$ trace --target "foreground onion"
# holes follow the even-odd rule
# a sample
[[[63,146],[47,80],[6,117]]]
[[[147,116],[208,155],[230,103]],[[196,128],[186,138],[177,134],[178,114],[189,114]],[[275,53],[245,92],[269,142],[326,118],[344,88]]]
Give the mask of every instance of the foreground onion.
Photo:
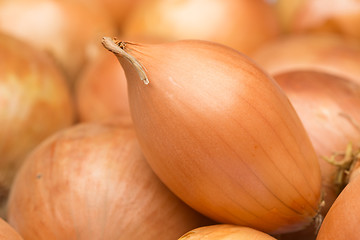
[[[8,218],[11,225],[27,240],[70,239],[102,239],[115,240],[142,239],[146,240],[155,239],[163,240],[176,239],[189,230],[209,222],[206,218],[195,212],[173,195],[158,179],[147,164],[141,152],[132,127],[116,123],[99,124],[91,123],[76,126],[65,131],[60,132],[48,139],[31,154],[19,172],[14,183],[9,200],[9,207]]]
[[[325,73],[312,71],[293,71],[273,76],[287,95],[303,123],[309,135],[318,156],[322,175],[322,182],[325,205],[322,212],[324,216],[341,190],[347,184],[356,161],[356,155],[359,150],[360,136],[360,129],[358,123],[360,123],[360,85],[346,79]],[[309,229],[308,236],[315,236],[315,229]],[[332,157],[334,162],[331,162]]]
[[[163,44],[141,44],[115,41],[104,37],[103,44],[116,54],[125,71],[128,83],[131,114],[142,149],[149,163],[167,186],[192,207],[219,222],[232,223],[249,226],[269,232],[284,232],[302,228],[311,221],[317,213],[320,200],[320,171],[316,156],[309,139],[298,117],[286,97],[275,82],[246,57],[233,49],[213,43],[201,41],[181,41]]]
[[[50,53],[58,62],[67,74],[71,84],[82,69],[87,63],[96,57],[99,51],[99,38],[105,34],[110,34],[114,32],[114,28],[109,19],[104,13],[81,4],[74,1],[40,0],[0,0],[0,30],[7,33],[22,39]]]
[[[306,31],[329,32],[333,32],[358,38],[360,38],[360,1],[356,0],[281,0],[277,0],[276,7],[284,28],[288,32],[302,32]]]
[[[123,70],[120,66],[116,58],[114,58],[113,54],[104,51],[103,55],[95,60],[92,64],[88,66],[80,76],[75,89],[76,103],[80,121],[99,121],[116,117],[126,118],[131,119],[130,114],[128,99],[126,80],[125,74]]]
[[[327,72],[357,81],[360,85],[360,70],[359,66],[360,58],[360,43],[354,40],[346,39],[340,37],[332,34],[308,34],[304,35],[294,35],[284,37],[263,46],[250,56],[257,62],[268,72],[272,75],[288,71],[304,69],[305,70],[318,70]]]
[[[355,240],[359,239],[360,232],[359,228],[360,212],[360,207],[359,203],[360,199],[360,178],[356,177],[349,183],[338,197],[330,209],[328,213],[323,222],[316,240],[328,240],[332,239],[341,240]]]
[[[0,219],[0,239],[3,240],[21,240],[23,239],[10,225],[1,218]]]
[[[203,227],[198,228],[191,231],[182,236],[179,240],[201,240],[199,239],[206,240],[248,240],[252,239],[261,240],[276,240],[269,235],[259,231],[246,227],[237,226],[233,225],[221,224],[219,225],[214,225]]]
[[[56,131],[72,124],[74,119],[73,105],[69,89],[66,83],[66,79],[51,60],[45,55],[29,46],[25,43],[8,36],[0,34],[0,204],[2,208],[12,182],[14,175],[28,153],[45,138]]]
[[[131,37],[144,37],[168,40],[195,39],[209,40],[221,43],[227,45],[245,53],[249,53],[268,40],[273,38],[279,34],[280,28],[275,14],[272,8],[263,0],[214,0],[210,1],[204,0],[189,0],[179,1],[157,0],[145,0],[140,4],[130,16],[124,27],[124,35]]]

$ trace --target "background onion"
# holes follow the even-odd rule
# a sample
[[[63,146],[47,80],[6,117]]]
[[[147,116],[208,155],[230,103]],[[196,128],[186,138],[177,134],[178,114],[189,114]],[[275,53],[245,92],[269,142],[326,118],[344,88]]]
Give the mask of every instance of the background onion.
[[[269,235],[253,229],[245,227],[223,224],[218,225],[214,225],[203,227],[198,228],[191,231],[182,236],[179,240],[247,240],[251,239],[262,240],[276,240]]]
[[[359,66],[360,58],[360,43],[354,40],[349,39],[345,39],[339,36],[331,34],[304,34],[300,35],[293,35],[284,37],[264,45],[250,56],[263,68],[272,75],[279,74],[283,72],[295,70],[317,70],[327,72],[351,79],[359,83],[360,83],[360,70]]]
[[[190,208],[174,196],[158,179],[147,164],[141,152],[132,127],[122,123],[115,122],[100,124],[92,123],[75,126],[52,136],[40,145],[27,159],[17,176],[9,200],[9,207],[8,218],[11,225],[27,240],[56,239],[114,239],[118,240],[139,239],[157,239],[161,240],[176,239],[189,230],[211,222]]]
[[[55,64],[49,57],[38,50],[33,48],[27,44],[5,35],[0,34],[0,190],[1,214],[3,215],[5,201],[15,173],[22,163],[25,157],[35,146],[45,138],[56,131],[72,124],[74,120],[74,114],[73,103],[65,77]]]
[[[127,118],[131,121],[128,98],[126,79],[125,73],[116,58],[110,53],[104,50],[104,52],[91,64],[83,71],[79,78],[75,89],[76,103],[80,121],[100,121],[116,117],[117,118]]]
[[[114,27],[106,14],[98,9],[91,8],[87,5],[75,1],[39,0],[0,0],[0,30],[6,33],[17,37],[49,53],[61,66],[67,75],[70,83],[72,84],[83,67],[90,61],[95,58],[100,50],[99,43],[102,36],[115,33]]]
[[[0,238],[3,240],[22,240],[23,238],[9,225],[6,221],[1,218],[0,219]]]
[[[360,39],[360,2],[357,0],[294,0],[290,1],[286,0],[277,0],[276,7],[284,28],[288,32],[332,32]]]
[[[250,60],[235,50],[213,43],[201,41],[180,41],[164,44],[142,44],[126,42],[114,42],[108,38],[104,38],[104,45],[116,54],[125,71],[128,83],[131,114],[143,152],[151,166],[164,183],[176,194],[195,209],[217,221],[249,226],[269,232],[284,232],[302,228],[314,219],[320,201],[320,172],[317,158],[309,139],[295,111],[277,84]],[[140,72],[143,81],[138,77]]]
[[[225,1],[221,0],[215,0],[211,1],[203,0],[188,0],[178,1],[156,0],[145,0],[133,11],[124,27],[124,35],[128,37],[143,37],[161,39],[165,41],[187,39],[200,39],[218,42],[227,45],[245,53],[253,51],[256,47],[273,38],[279,34],[280,28],[275,14],[270,5],[263,0],[229,0]]]

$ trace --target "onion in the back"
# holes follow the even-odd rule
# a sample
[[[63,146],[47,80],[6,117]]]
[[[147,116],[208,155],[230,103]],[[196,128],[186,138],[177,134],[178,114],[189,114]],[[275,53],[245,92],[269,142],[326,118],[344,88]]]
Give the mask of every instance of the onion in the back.
[[[3,205],[15,174],[27,154],[46,137],[59,130],[72,124],[74,120],[74,109],[69,88],[66,82],[65,77],[55,64],[49,57],[38,50],[33,48],[25,43],[8,36],[0,34],[0,204],[2,208]]]
[[[54,135],[41,144],[27,159],[17,176],[9,200],[9,207],[8,218],[11,225],[27,240],[72,239],[82,240],[95,239],[120,240],[138,239],[147,240],[154,239],[163,240],[176,239],[189,230],[210,223],[208,219],[191,209],[172,194],[159,180],[147,164],[143,156],[132,127],[123,123],[114,122],[112,123],[90,123],[78,125]]]

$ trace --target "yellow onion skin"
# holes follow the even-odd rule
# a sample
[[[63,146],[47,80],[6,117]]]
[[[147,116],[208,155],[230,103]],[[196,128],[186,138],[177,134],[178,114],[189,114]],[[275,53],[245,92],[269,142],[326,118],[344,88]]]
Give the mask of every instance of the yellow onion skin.
[[[48,136],[61,129],[72,125],[74,121],[74,105],[69,88],[66,82],[66,78],[49,57],[38,50],[33,48],[25,43],[7,35],[0,34],[0,191],[1,213],[3,216],[4,205],[7,195],[15,174],[26,156],[35,146]]]
[[[146,162],[141,151],[132,126],[124,122],[113,121],[104,123],[90,123],[80,124],[56,134],[44,141],[27,159],[16,178],[9,200],[8,221],[26,240],[57,239],[114,239],[118,240],[139,239],[157,239],[161,240],[176,239],[191,229],[210,223],[211,221],[190,208],[171,193],[158,179]]]
[[[145,0],[140,3],[129,17],[123,28],[123,35],[129,37],[142,37],[162,39],[168,41],[187,39],[197,39],[213,41],[229,46],[247,54],[251,52],[259,46],[269,40],[274,38],[280,34],[280,26],[275,13],[270,5],[263,0],[229,0],[225,1],[221,0],[184,0],[180,1],[158,0]]]
[[[284,0],[277,0],[276,4],[275,4],[279,18],[280,18],[285,32],[331,32],[360,39],[360,2],[357,0],[294,0],[290,1]]]
[[[76,84],[75,91],[76,104],[79,120],[79,121],[84,122],[100,121],[115,118],[119,118],[131,120],[127,90],[126,77],[124,72],[116,58],[110,52],[104,51],[101,55],[82,72]]]
[[[316,240],[355,240],[359,239],[360,232],[358,227],[359,221],[360,209],[359,205],[360,197],[360,178],[356,177],[350,182],[340,194],[334,203],[331,207],[323,222],[321,226]]]
[[[115,28],[107,15],[98,8],[96,9],[84,4],[75,1],[39,0],[0,0],[0,31],[21,39],[49,53],[63,69],[67,76],[70,85],[72,86],[78,75],[87,64],[97,57],[101,49],[100,39],[105,34],[115,34]]]
[[[289,98],[300,118],[309,136],[317,154],[322,176],[322,186],[325,204],[321,212],[324,217],[341,190],[347,183],[346,173],[339,174],[340,168],[324,159],[326,158],[330,159],[335,154],[340,154],[336,158],[337,163],[344,160],[346,149],[352,143],[353,155],[359,151],[360,135],[359,123],[360,119],[360,86],[350,80],[323,72],[311,71],[291,71],[280,74],[274,76],[274,78]],[[309,239],[315,239],[315,229],[311,227],[308,232]],[[293,239],[294,235],[300,235],[299,233],[295,233],[286,238],[284,236],[279,239]],[[341,182],[337,182],[340,180],[339,175],[343,178]],[[345,171],[352,171],[348,169]]]
[[[109,50],[115,53],[124,69],[127,78],[131,113],[132,117],[142,149],[150,165],[163,182],[177,195],[196,210],[221,223],[231,223],[252,227],[268,232],[285,232],[304,227],[315,217],[320,199],[320,172],[316,155],[308,137],[299,119],[287,98],[272,78],[265,73],[247,57],[232,49],[219,44],[203,41],[187,40],[161,44],[145,44],[117,42],[105,37],[102,42]],[[149,82],[147,86],[138,76],[139,65],[144,69]],[[134,67],[126,58],[134,62]]]
[[[359,66],[360,58],[360,43],[353,39],[346,39],[336,35],[324,33],[325,34],[297,34],[286,36],[265,44],[254,52],[251,56],[259,65],[272,75],[278,74],[289,71],[298,70],[313,70],[322,71],[348,78],[353,80],[360,84],[360,70]]]
[[[239,226],[226,224],[219,224],[217,225],[212,225],[198,228],[191,231],[182,236],[179,240],[247,240],[251,239],[262,240],[276,240],[276,239],[265,233],[246,227]]]
[[[23,238],[7,223],[4,219],[0,218],[0,239],[5,240],[23,240]]]

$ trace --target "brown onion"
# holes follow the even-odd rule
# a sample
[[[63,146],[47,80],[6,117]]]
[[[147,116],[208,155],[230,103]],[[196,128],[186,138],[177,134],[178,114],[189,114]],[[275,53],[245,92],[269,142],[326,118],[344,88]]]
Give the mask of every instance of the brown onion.
[[[66,73],[71,84],[75,81],[76,77],[85,65],[97,56],[100,50],[99,45],[100,37],[106,34],[113,34],[115,30],[108,17],[105,13],[99,11],[77,2],[64,0],[60,1],[56,0],[0,0],[0,31],[7,33],[22,39],[35,46],[51,54],[54,58],[61,66]]]
[[[2,213],[6,198],[14,176],[27,154],[38,144],[49,135],[59,130],[72,124],[74,120],[74,110],[69,88],[66,82],[66,78],[48,56],[26,44],[11,37],[0,34],[0,208]]]
[[[356,177],[355,179],[348,184],[338,197],[330,209],[323,222],[316,240],[328,240],[332,239],[341,240],[355,240],[359,239],[360,232],[359,230],[359,223],[360,209],[359,205],[360,197],[360,178]]]
[[[359,150],[360,138],[360,111],[360,85],[346,79],[342,78],[322,72],[310,71],[293,71],[273,76],[289,98],[304,125],[309,135],[318,157],[322,174],[322,185],[325,205],[321,212],[325,215],[339,193],[349,180],[356,159],[356,155]],[[309,231],[309,235],[315,236],[315,228],[313,231]]]
[[[248,240],[252,239],[261,240],[276,240],[269,235],[259,231],[246,227],[224,224],[219,225],[214,225],[203,227],[198,228],[191,231],[182,236],[179,240],[237,240]]]
[[[283,72],[295,70],[318,70],[341,76],[347,78],[352,79],[360,84],[360,70],[359,66],[360,58],[360,43],[353,40],[347,39],[331,34],[306,34],[304,35],[293,35],[284,37],[264,45],[251,55],[252,58],[268,72],[272,75],[279,74]]]
[[[124,35],[130,37],[143,37],[161,39],[165,41],[171,40],[192,39],[197,39],[213,41],[227,45],[247,54],[268,40],[273,38],[279,34],[280,28],[274,11],[265,1],[261,0],[215,0],[211,1],[203,0],[188,0],[178,1],[156,0],[145,0],[138,6],[130,16],[124,27]]]
[[[284,232],[302,228],[310,222],[317,213],[320,200],[320,172],[315,153],[308,137],[296,113],[277,84],[248,58],[233,49],[214,43],[202,41],[180,41],[162,44],[143,44],[115,41],[104,37],[103,44],[116,54],[125,71],[128,83],[131,114],[143,152],[154,171],[170,189],[193,208],[217,221],[248,226],[268,232]]]
[[[360,1],[356,0],[281,0],[277,0],[276,5],[277,11],[286,32],[332,32],[354,37],[360,39]]]
[[[22,240],[23,238],[7,223],[4,219],[0,218],[0,239],[3,240]]]
[[[164,240],[176,239],[189,230],[209,223],[210,221],[191,209],[172,194],[158,179],[147,164],[142,154],[132,127],[122,123],[91,123],[79,125],[58,133],[45,141],[29,156],[17,176],[9,200],[9,207],[8,218],[11,225],[27,240],[70,239],[97,239],[118,240],[141,239],[147,240],[154,239]]]
[[[113,54],[104,51],[104,53],[85,69],[78,79],[75,90],[76,101],[79,118],[80,121],[99,121],[109,119],[116,117],[127,118],[131,121],[128,99],[126,77],[124,72],[116,58],[114,58]]]

